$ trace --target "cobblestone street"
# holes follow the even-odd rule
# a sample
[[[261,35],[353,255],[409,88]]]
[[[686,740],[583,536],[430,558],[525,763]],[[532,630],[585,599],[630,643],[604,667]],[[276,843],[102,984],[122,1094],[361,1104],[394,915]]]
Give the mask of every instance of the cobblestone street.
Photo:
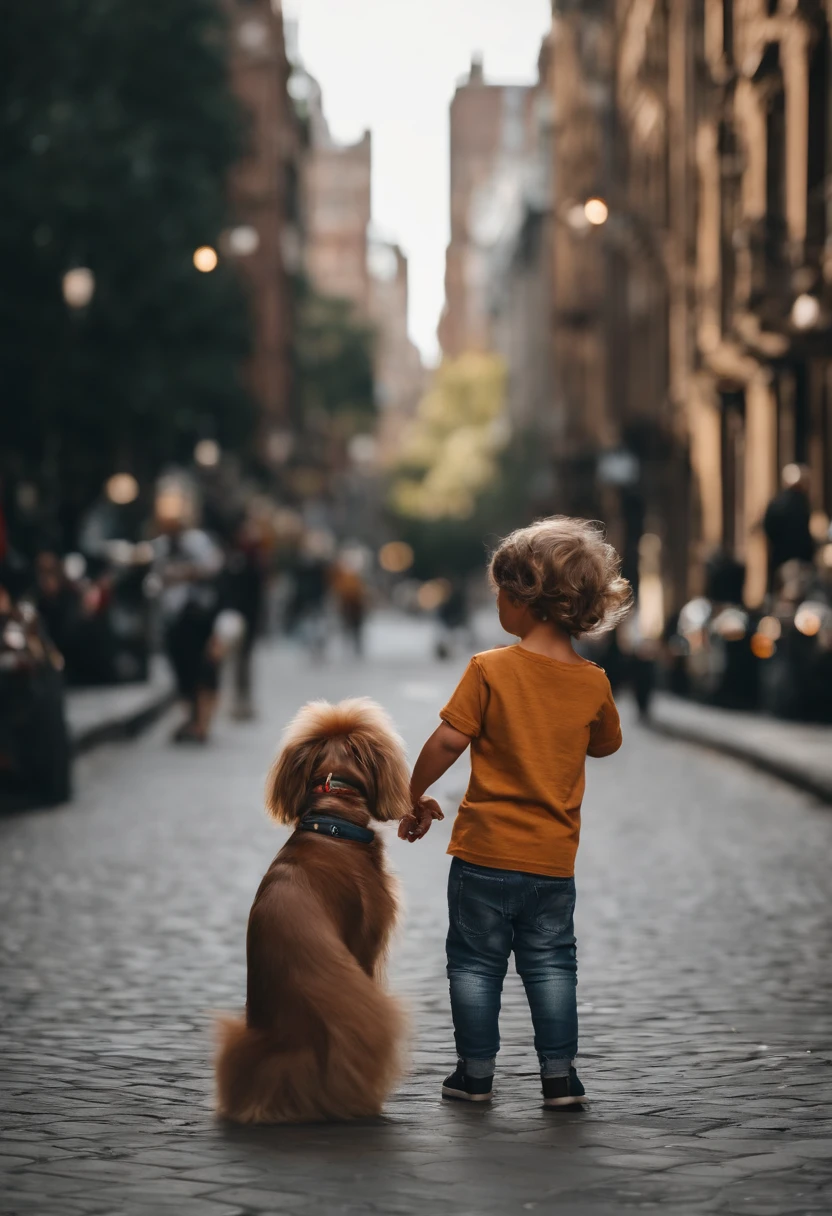
[[[138,740],[106,746],[79,761],[74,805],[0,819],[0,1002],[0,1209],[1,1213],[235,1216],[252,1213],[561,1213],[592,1216],[644,1208],[666,1213],[830,1213],[832,1207],[832,812],[810,798],[726,758],[651,734],[622,706],[626,747],[612,759],[591,761],[577,876],[582,1078],[593,1101],[587,1111],[570,1115],[542,1110],[528,1015],[517,975],[507,978],[496,1099],[489,1109],[440,1102],[439,1083],[454,1060],[444,964],[446,848],[452,814],[419,845],[406,846],[385,828],[407,902],[390,978],[412,1010],[412,1069],[380,1121],[359,1125],[247,1129],[223,1127],[212,1115],[211,1013],[242,1006],[246,917],[258,882],[285,835],[262,812],[262,786],[281,728],[300,703],[314,696],[373,695],[393,713],[414,758],[463,665],[430,659],[429,636],[387,626],[374,629],[366,663],[339,658],[318,667],[294,651],[265,651],[258,666],[261,717],[251,726],[220,720],[215,740],[204,752],[168,746],[169,717]],[[440,786],[449,813],[464,787],[468,762],[463,758]]]

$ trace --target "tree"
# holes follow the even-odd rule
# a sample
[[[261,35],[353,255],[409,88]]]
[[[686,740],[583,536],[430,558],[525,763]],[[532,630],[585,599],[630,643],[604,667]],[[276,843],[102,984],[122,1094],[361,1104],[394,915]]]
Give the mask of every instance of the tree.
[[[516,512],[513,460],[504,458],[509,434],[505,413],[505,366],[497,355],[469,353],[454,360],[446,360],[436,371],[431,389],[421,401],[391,481],[390,506],[398,533],[413,546],[416,556],[415,572],[426,577],[439,573],[462,573],[482,565],[489,534],[503,531]]]
[[[0,446],[7,475],[40,480],[71,535],[77,515],[115,469],[127,468],[146,481],[166,462],[185,456],[202,430],[209,427],[225,446],[243,443],[253,417],[240,375],[250,339],[245,297],[234,273],[222,264],[212,274],[199,274],[191,261],[196,247],[215,244],[227,221],[226,176],[242,149],[242,119],[227,83],[227,35],[216,0],[52,0],[46,20],[37,7],[4,1],[0,52],[0,259],[3,265],[0,286]],[[62,299],[62,277],[77,264],[92,269],[96,291],[87,309],[73,313]]]
[[[307,282],[298,283],[298,305],[296,313],[296,347],[298,394],[301,412],[301,424],[331,426],[335,420],[340,429],[347,432],[369,427],[375,418],[373,355],[373,330],[355,317],[350,301],[319,295]]]

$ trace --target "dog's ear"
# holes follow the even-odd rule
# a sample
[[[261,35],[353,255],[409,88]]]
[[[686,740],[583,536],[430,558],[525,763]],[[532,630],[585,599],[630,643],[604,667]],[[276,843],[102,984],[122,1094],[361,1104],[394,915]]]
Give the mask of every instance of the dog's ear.
[[[269,773],[266,784],[266,806],[269,813],[280,823],[291,825],[297,822],[306,803],[307,793],[326,735],[320,728],[331,706],[327,702],[319,701],[305,705],[285,729],[279,752]]]
[[[317,759],[321,749],[318,741],[307,742],[283,746],[269,772],[266,784],[266,806],[269,813],[280,823],[292,825],[297,822],[306,803],[307,791],[315,770]]]
[[[399,820],[411,811],[409,772],[403,743],[386,712],[369,698],[357,698],[342,702],[334,708],[341,716],[347,740],[361,768],[366,772],[374,787],[374,804],[370,809],[374,819],[380,821]]]

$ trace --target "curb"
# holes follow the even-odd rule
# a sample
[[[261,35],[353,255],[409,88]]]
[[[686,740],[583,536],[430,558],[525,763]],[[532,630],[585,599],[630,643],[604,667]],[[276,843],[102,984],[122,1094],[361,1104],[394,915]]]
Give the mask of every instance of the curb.
[[[173,689],[166,689],[154,698],[127,713],[87,727],[79,731],[72,736],[73,755],[80,755],[104,743],[135,737],[146,729],[164,713],[175,701],[175,693]]]
[[[759,771],[766,772],[805,792],[810,794],[827,804],[832,804],[832,776],[817,775],[783,758],[764,752],[757,752],[722,736],[714,736],[709,733],[666,723],[649,716],[644,725],[658,734],[707,748],[735,759]]]

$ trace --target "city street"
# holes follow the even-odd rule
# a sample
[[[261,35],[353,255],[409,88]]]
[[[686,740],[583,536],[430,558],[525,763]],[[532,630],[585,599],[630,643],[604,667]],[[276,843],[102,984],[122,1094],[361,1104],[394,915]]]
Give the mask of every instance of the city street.
[[[507,979],[495,1101],[485,1109],[440,1101],[439,1083],[455,1061],[444,970],[445,886],[452,812],[467,780],[464,757],[439,786],[448,815],[420,845],[405,845],[386,827],[391,862],[402,878],[406,908],[391,967],[391,983],[412,1009],[412,1069],[379,1121],[355,1125],[246,1129],[221,1125],[212,1114],[211,1019],[213,1011],[239,1008],[244,998],[246,917],[259,880],[286,835],[262,813],[262,786],[283,724],[307,698],[370,694],[391,711],[414,757],[463,667],[463,654],[444,664],[432,659],[428,627],[384,620],[372,628],[366,662],[335,655],[321,666],[289,648],[263,649],[258,660],[259,720],[237,725],[223,713],[206,750],[169,746],[170,715],[137,740],[107,745],[79,760],[75,803],[0,819],[0,1212],[94,1216],[392,1213],[460,1214],[547,1212],[593,1216],[644,1208],[664,1213],[828,1213],[832,1208],[832,809],[730,759],[652,734],[623,703],[625,749],[610,759],[590,762],[577,876],[582,1079],[593,1102],[586,1112],[567,1114],[542,1109],[528,1014],[517,975]]]

